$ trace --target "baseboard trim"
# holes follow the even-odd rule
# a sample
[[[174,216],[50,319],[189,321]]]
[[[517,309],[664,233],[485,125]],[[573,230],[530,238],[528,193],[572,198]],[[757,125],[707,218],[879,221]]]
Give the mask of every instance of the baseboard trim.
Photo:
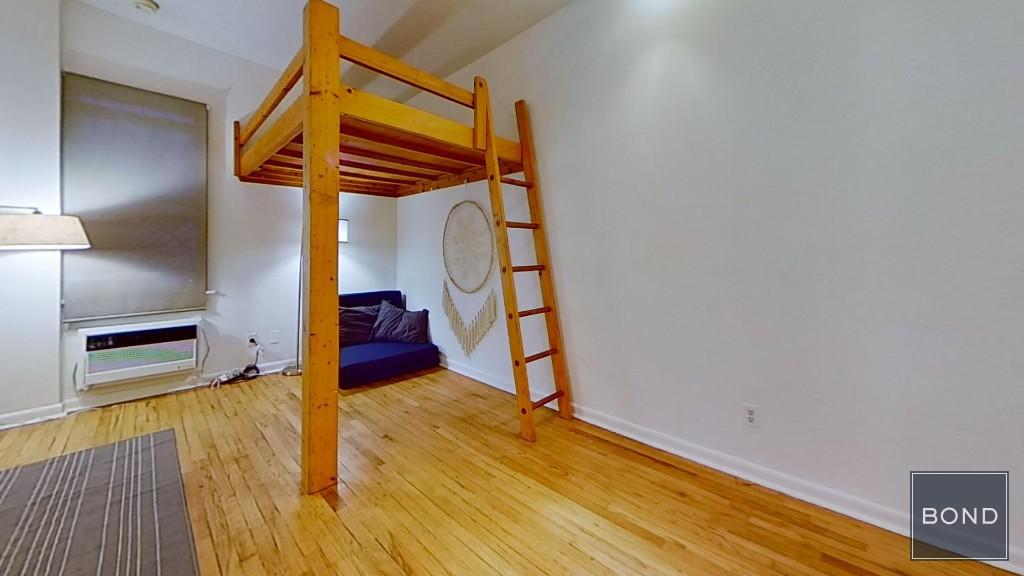
[[[0,430],[44,421],[60,417],[65,414],[62,403],[56,403],[48,405],[30,409],[0,414]]]
[[[575,416],[581,420],[647,445],[795,498],[904,536],[909,538],[909,530],[907,513],[776,470],[647,428],[597,410],[574,404]],[[985,561],[984,563],[1019,574],[1024,574],[1024,563],[1012,561]],[[1024,547],[1010,545],[1010,558],[1024,558]]]
[[[226,370],[218,372],[192,376],[180,384],[147,387],[143,384],[136,389],[121,389],[112,394],[98,394],[87,397],[79,396],[55,404],[19,411],[0,414],[0,430],[32,424],[64,416],[79,411],[133,401],[145,398],[184,391],[205,386],[213,379],[231,370]],[[294,358],[258,364],[262,375],[277,373],[296,363]]]
[[[493,387],[514,394],[514,383],[498,377],[492,374],[482,372],[470,366],[459,362],[453,361],[445,356],[441,356],[440,365],[452,371]]]
[[[845,515],[866,521],[894,532],[906,531],[906,517],[905,513],[776,470],[650,429],[594,409],[575,405],[576,416],[583,421],[641,442],[649,446],[674,454],[737,477],[752,481],[762,486],[830,509]]]
[[[80,396],[66,400],[64,403],[65,415],[81,411],[140,400],[151,397],[180,392],[202,387],[207,385],[208,381],[201,377],[191,377],[182,384],[158,387],[123,390],[119,390],[120,393]]]
[[[453,362],[444,357],[442,357],[440,362],[441,366],[464,376],[511,394],[515,394],[515,387],[514,382],[486,373],[477,370],[462,363],[457,362]],[[550,393],[550,391],[541,391],[531,390],[531,399],[535,401],[544,397]],[[557,404],[550,404],[543,407],[552,410],[557,410]]]
[[[647,445],[795,498],[904,536],[909,536],[908,518],[904,512],[840,491],[740,458],[687,441],[625,420],[609,414],[574,403],[575,416],[580,420]],[[442,365],[453,371],[505,392],[514,393],[514,384],[461,363],[443,359]],[[1024,564],[1017,561],[1001,562],[992,561],[984,563],[1019,574],[1024,574]],[[1024,547],[1010,546],[1010,558],[1024,558]],[[531,392],[535,400],[542,396]]]

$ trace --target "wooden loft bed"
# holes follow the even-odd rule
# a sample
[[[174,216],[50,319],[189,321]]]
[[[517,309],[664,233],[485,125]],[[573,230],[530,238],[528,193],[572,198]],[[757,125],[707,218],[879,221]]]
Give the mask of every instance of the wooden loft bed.
[[[302,487],[308,493],[316,493],[337,483],[339,353],[337,259],[338,191],[397,198],[475,181],[488,181],[516,395],[521,438],[532,442],[536,437],[532,411],[557,400],[559,417],[573,418],[572,400],[553,283],[528,109],[523,101],[516,102],[519,142],[495,135],[488,87],[484,78],[476,77],[471,92],[340,35],[340,10],[324,0],[309,0],[304,13],[304,43],[257,110],[243,123],[235,121],[235,173],[242,181],[303,188],[304,295],[302,352],[305,363],[302,379]],[[474,125],[469,126],[342,85],[340,66],[341,58],[473,110]],[[556,392],[535,401],[531,398],[526,365],[550,357]],[[524,350],[520,318],[537,315],[545,317],[549,348],[528,356]],[[520,311],[513,276],[518,273],[539,274],[542,307]],[[532,232],[537,262],[513,266],[508,241],[509,230]],[[506,221],[502,183],[526,192],[531,217],[529,222]],[[292,104],[282,106],[294,88],[299,90]],[[504,176],[522,172],[524,180]]]
[[[484,143],[475,138],[485,136],[472,127],[350,87],[339,85],[340,191],[390,197],[400,197],[485,179]],[[263,133],[255,136],[303,77],[306,52],[304,48],[296,54],[280,79],[250,119],[236,130],[236,173],[244,182],[303,187],[303,129],[304,99],[300,97],[284,109]],[[376,50],[339,35],[336,40],[339,57],[475,110],[477,124],[482,124],[484,109],[475,105],[479,95],[416,69]],[[496,136],[498,158],[504,174],[522,171],[521,144]]]

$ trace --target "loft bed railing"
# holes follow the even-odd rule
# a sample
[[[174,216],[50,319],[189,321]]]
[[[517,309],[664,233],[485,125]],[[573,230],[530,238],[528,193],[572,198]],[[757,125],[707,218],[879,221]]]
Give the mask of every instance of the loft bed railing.
[[[323,0],[309,0],[304,13],[304,43],[254,113],[244,122],[234,122],[234,172],[241,181],[303,188],[303,292],[301,474],[303,491],[312,495],[337,484],[339,351],[337,226],[340,191],[397,198],[486,179],[492,211],[521,438],[535,441],[533,411],[557,400],[559,417],[572,419],[573,411],[561,330],[558,320],[529,115],[524,101],[516,102],[519,143],[495,135],[487,81],[476,76],[472,92],[341,35],[339,9]],[[341,80],[341,58],[473,110],[473,127],[344,85]],[[537,400],[532,399],[525,365],[550,358],[556,391]],[[523,348],[520,318],[543,315],[548,336],[548,350],[527,355]],[[513,274],[526,272],[539,274],[542,307],[519,311]],[[503,183],[526,190],[531,220],[527,222],[506,221],[502,188]],[[509,230],[532,232],[537,263],[513,267],[508,242]],[[504,175],[523,172],[523,181]],[[296,87],[299,92],[286,104]]]
[[[483,152],[482,107],[478,106],[476,92],[465,89],[339,34],[336,39],[336,50],[340,58],[463,106],[474,110],[474,127],[344,85],[339,93],[341,145],[339,151],[340,179],[339,191],[395,197],[401,197],[483,179],[485,175]],[[236,175],[245,181],[290,186],[302,186],[302,127],[304,100],[299,96],[281,111],[281,105],[303,78],[306,51],[304,47],[298,51],[262,103],[244,124],[236,123]],[[516,172],[522,169],[521,148],[519,142],[497,137],[497,148],[504,172]]]

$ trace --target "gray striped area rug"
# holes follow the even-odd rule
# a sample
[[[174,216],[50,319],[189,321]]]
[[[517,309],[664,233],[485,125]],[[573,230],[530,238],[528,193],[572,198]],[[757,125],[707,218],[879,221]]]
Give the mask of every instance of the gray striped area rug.
[[[0,472],[0,576],[52,575],[155,575],[162,576],[198,574],[193,540],[184,495],[173,429],[158,432]]]

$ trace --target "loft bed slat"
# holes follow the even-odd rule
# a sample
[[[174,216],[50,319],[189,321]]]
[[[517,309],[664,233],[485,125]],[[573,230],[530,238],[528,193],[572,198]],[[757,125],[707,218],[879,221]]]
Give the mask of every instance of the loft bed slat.
[[[410,180],[403,180],[379,176],[371,175],[348,171],[343,169],[339,172],[345,179],[356,181],[365,181],[369,183],[379,183],[397,185],[406,185],[410,184]]]
[[[361,193],[367,189],[377,192],[381,192],[398,197],[403,197],[435,190],[485,180],[487,171],[481,167],[474,167],[461,173],[418,180],[411,178],[404,179],[390,178],[386,175],[366,174],[362,172],[353,172],[351,168],[347,169],[343,160],[340,175],[343,181],[342,191]],[[276,184],[296,187],[303,186],[302,170],[293,165],[284,165],[271,160],[254,176],[264,180],[273,179]],[[520,172],[522,166],[501,162],[502,173]],[[387,188],[370,186],[374,184],[388,185]]]
[[[360,194],[365,194],[392,198],[396,197],[396,190],[392,188],[365,186],[346,181],[339,184],[339,192],[346,192]]]
[[[418,135],[423,139],[450,144],[457,148],[466,148],[465,143],[471,142],[472,129],[457,122],[415,109],[369,93],[346,87],[341,96],[342,114],[341,127],[344,134],[346,127],[363,128],[368,133],[379,134],[385,142],[391,140],[401,142],[406,138],[417,139],[403,134]]]
[[[303,183],[303,173],[278,169],[271,167],[264,167],[254,175],[258,177],[268,177],[284,181]]]
[[[268,161],[262,166],[261,171],[270,171],[282,174],[289,174],[297,178],[301,179],[303,174],[303,168],[289,165],[284,165]]]
[[[427,181],[423,181],[401,188],[398,192],[399,197],[402,197],[435,190],[481,181],[487,178],[486,167],[478,167],[466,171],[462,173]],[[521,166],[509,163],[499,163],[502,173],[509,173],[521,171]]]
[[[342,171],[339,174],[340,182],[348,187],[384,192],[395,192],[401,187],[409,184],[408,181],[395,181],[377,178],[370,176]],[[293,186],[303,186],[303,174],[301,170],[272,166],[265,166],[248,178],[254,180],[273,181],[282,185]]]
[[[357,180],[367,180],[373,182],[379,182],[398,185],[408,185],[417,181],[416,178],[390,176],[388,175],[367,173],[358,169],[348,168],[343,165],[339,171],[342,177]],[[262,172],[271,172],[283,175],[289,175],[301,180],[303,176],[303,171],[301,167],[290,164],[280,163],[273,160],[270,160],[263,165]]]
[[[393,198],[397,196],[395,188],[367,186],[344,180],[339,184],[339,192],[345,192],[358,194],[362,194]]]
[[[408,167],[425,169],[446,174],[456,174],[463,171],[473,165],[467,163],[425,153],[401,148],[368,140],[363,140],[346,134],[342,136],[341,153],[369,159],[395,163]]]
[[[301,187],[302,185],[301,181],[297,183],[290,179],[282,179],[274,178],[269,176],[255,175],[256,176],[240,177],[240,180],[244,182],[251,183],[293,187],[297,186]]]
[[[264,167],[271,166],[277,166],[285,168],[295,169],[301,172],[303,168],[302,161],[294,158],[283,156],[279,154],[273,154],[263,165]]]
[[[347,143],[342,143],[340,164],[387,174],[406,175],[417,180],[432,180],[444,175],[461,173],[473,165],[467,164],[369,141],[356,140],[350,138]],[[287,145],[272,156],[269,162],[301,166],[302,146],[294,142]]]
[[[414,152],[446,160],[458,166],[461,170],[471,166],[479,166],[480,156],[475,151],[446,143],[441,141],[410,134],[393,131],[381,126],[365,122],[350,117],[342,119],[341,130],[343,142],[361,141],[384,145],[390,147],[400,154]]]
[[[408,185],[422,180],[425,176],[412,177],[405,175],[383,173],[350,166],[347,162],[341,161],[340,171],[344,175],[369,179],[403,185]]]
[[[369,172],[376,174],[399,176],[403,176],[413,180],[421,180],[427,178],[435,178],[441,175],[434,172],[419,171],[419,172],[406,169],[371,163],[367,163],[350,160],[343,157],[339,162],[342,167]]]
[[[344,188],[383,192],[386,193],[394,193],[398,190],[396,186],[379,183],[355,180],[348,178],[341,178],[339,187]]]
[[[401,133],[370,123],[349,118],[343,118],[340,125],[342,146],[341,151],[358,155],[362,149],[387,154],[391,161],[415,167],[417,161],[430,169],[454,174],[479,165],[476,152],[406,133]],[[302,155],[302,135],[300,134],[282,149]]]
[[[342,187],[339,192],[363,195],[366,196],[371,196],[387,198],[395,198],[394,194],[389,192],[385,192],[371,191],[355,189],[349,189]]]
[[[418,162],[407,159],[397,158],[381,153],[351,147],[343,144],[341,148],[343,162],[362,163],[375,166],[381,169],[389,169],[409,172],[418,174],[422,177],[433,178],[446,174],[455,173],[457,169],[424,162]]]
[[[403,188],[398,191],[398,196],[403,197],[439,189],[451,187],[484,180],[486,177],[486,169],[483,167],[476,167],[462,173],[452,175],[429,181],[420,182]]]

